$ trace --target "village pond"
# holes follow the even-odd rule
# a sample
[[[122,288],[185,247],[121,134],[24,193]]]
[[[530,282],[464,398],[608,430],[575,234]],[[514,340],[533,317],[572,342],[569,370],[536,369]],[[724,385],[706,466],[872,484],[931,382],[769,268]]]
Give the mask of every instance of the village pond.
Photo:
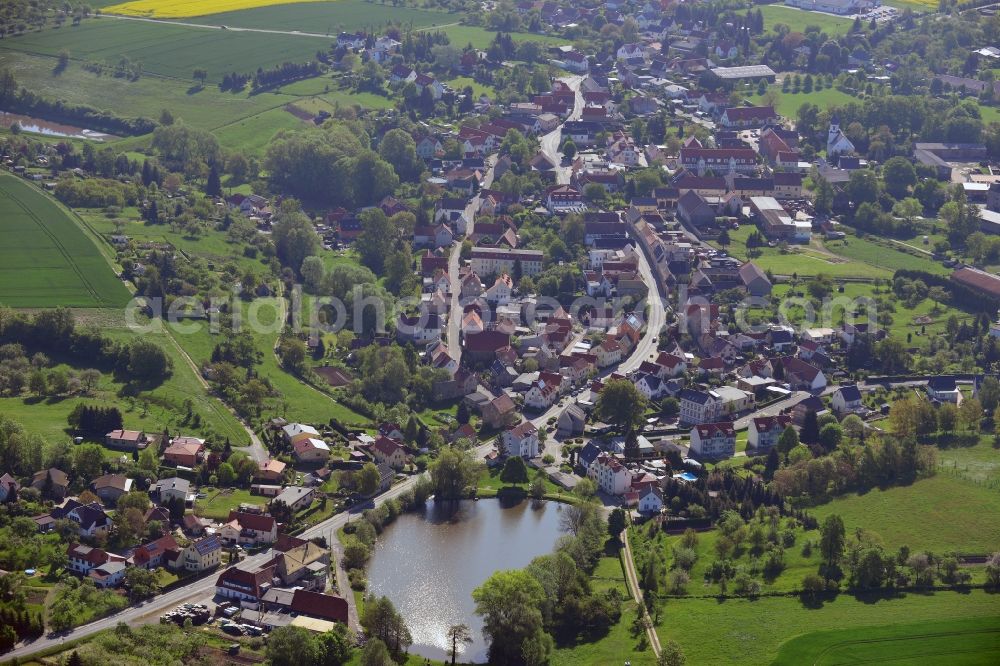
[[[410,653],[441,661],[449,657],[450,645],[446,635],[450,626],[463,623],[470,626],[474,643],[460,647],[460,662],[486,662],[488,645],[483,636],[481,618],[475,614],[471,592],[497,570],[524,568],[535,557],[551,553],[560,535],[559,519],[563,507],[557,503],[526,500],[513,504],[496,499],[428,502],[423,512],[403,514],[383,532],[376,543],[368,568],[369,591],[377,596],[387,596],[404,617],[413,637]]]

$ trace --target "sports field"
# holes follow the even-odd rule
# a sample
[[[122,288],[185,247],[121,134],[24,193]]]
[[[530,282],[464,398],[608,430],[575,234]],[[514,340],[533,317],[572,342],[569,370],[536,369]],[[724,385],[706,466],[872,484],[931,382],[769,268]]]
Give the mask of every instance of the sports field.
[[[136,0],[106,7],[105,12],[134,16],[143,16],[161,18],[178,18],[198,16],[215,13],[241,10],[272,5],[289,4],[296,2],[318,2],[327,0]]]
[[[944,664],[966,666],[995,664],[1000,650],[1000,616],[935,622],[816,632],[797,637],[782,645],[775,665],[816,666],[832,666],[838,664],[885,663],[914,665],[923,664]]]
[[[767,29],[772,29],[774,25],[781,23],[786,25],[793,31],[804,32],[807,26],[816,26],[831,36],[845,34],[853,24],[852,19],[822,13],[806,11],[778,5],[767,5],[760,7]]]
[[[122,307],[130,299],[130,294],[92,240],[58,204],[25,182],[10,174],[0,174],[0,304],[15,307]]]

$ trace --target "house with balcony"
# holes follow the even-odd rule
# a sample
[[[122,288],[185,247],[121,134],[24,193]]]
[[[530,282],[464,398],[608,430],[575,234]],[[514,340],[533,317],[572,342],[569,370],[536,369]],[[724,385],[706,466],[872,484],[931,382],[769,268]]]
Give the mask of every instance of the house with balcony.
[[[791,416],[783,414],[781,415],[756,417],[752,419],[748,427],[747,449],[757,452],[764,452],[776,445],[782,434],[792,422]]]
[[[736,446],[736,437],[733,422],[723,422],[709,423],[697,425],[691,430],[690,439],[690,451],[693,456],[706,459],[719,459],[730,458],[735,454]]]
[[[524,421],[518,425],[505,429],[502,435],[502,441],[505,453],[510,457],[517,456],[524,458],[533,458],[538,456],[540,444],[537,427],[529,421]]]

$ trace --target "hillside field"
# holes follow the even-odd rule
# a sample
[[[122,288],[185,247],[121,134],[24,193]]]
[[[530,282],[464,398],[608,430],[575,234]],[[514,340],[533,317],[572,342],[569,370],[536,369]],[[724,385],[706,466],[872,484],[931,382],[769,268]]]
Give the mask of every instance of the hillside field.
[[[1000,607],[996,595],[978,589],[967,593],[939,592],[931,594],[868,595],[856,596],[842,594],[813,606],[796,597],[785,596],[763,597],[755,600],[731,599],[720,601],[714,597],[678,599],[669,601],[661,614],[657,630],[662,644],[671,639],[680,643],[689,664],[742,664],[746,666],[762,666],[774,663],[785,638],[819,631],[840,630],[855,632],[871,627],[918,622],[938,624],[951,621],[970,622],[976,618],[1000,618]],[[890,660],[894,664],[943,664],[996,663],[953,661],[947,654],[942,658],[921,661],[909,660]],[[824,664],[890,663],[874,654],[871,660],[840,659],[835,662],[818,662]],[[779,662],[803,666],[814,662],[799,659]]]
[[[400,25],[405,29],[422,29],[456,23],[461,20],[462,15],[403,6],[393,7],[391,3],[381,4],[364,0],[337,0],[333,2],[301,2],[271,6],[262,6],[270,3],[263,0],[246,0],[247,4],[252,1],[258,7],[239,11],[219,10],[206,16],[200,16],[198,22],[244,28],[282,30],[329,34],[334,37],[341,31],[351,32],[367,28],[375,28],[391,23]]]
[[[94,242],[67,212],[53,200],[13,175],[0,174],[0,303],[13,307],[122,307],[129,301],[130,295]]]
[[[116,65],[123,57],[142,64],[144,75],[155,74],[191,82],[194,69],[206,69],[209,84],[217,84],[225,74],[232,72],[253,73],[259,68],[269,68],[286,61],[305,62],[313,59],[317,50],[325,50],[332,43],[325,38],[298,35],[266,34],[223,30],[162,22],[146,22],[105,17],[85,21],[78,26],[43,30],[5,39],[4,46],[8,49],[37,54],[54,56],[66,49],[72,61],[95,62]]]
[[[947,664],[954,666],[968,666],[994,664],[1000,648],[1000,617],[989,617],[937,622],[907,624],[861,629],[849,629],[810,633],[793,639],[782,646],[775,665],[791,665],[832,666],[836,664],[862,663]]]
[[[831,514],[840,514],[850,534],[856,526],[877,533],[887,548],[894,550],[905,544],[914,550],[929,550],[936,553],[955,551],[966,553],[991,553],[1000,549],[1000,491],[984,483],[978,483],[948,471],[947,467],[933,477],[917,481],[911,485],[846,495],[830,502],[807,510],[821,521]]]

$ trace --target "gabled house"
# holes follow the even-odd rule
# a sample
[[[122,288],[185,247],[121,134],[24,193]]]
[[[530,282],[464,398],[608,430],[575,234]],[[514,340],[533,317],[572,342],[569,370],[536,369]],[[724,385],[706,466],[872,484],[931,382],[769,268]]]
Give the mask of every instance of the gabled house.
[[[519,456],[523,458],[533,458],[539,456],[539,444],[538,430],[534,424],[529,421],[524,421],[519,425],[505,429],[502,435],[502,441],[505,453],[509,456]]]
[[[582,435],[584,432],[586,420],[586,415],[580,407],[574,404],[570,404],[565,407],[560,414],[557,420],[557,434],[561,437],[572,437]]]
[[[203,457],[205,446],[205,440],[186,436],[182,437],[176,437],[171,440],[170,444],[164,451],[163,458],[165,462],[170,464],[190,467],[194,467],[200,462]]]
[[[629,491],[632,482],[633,474],[631,470],[625,466],[621,460],[611,454],[601,453],[589,466],[587,470],[588,477],[595,482],[600,490],[611,495],[618,496],[622,495]]]
[[[34,473],[32,478],[31,487],[39,491],[43,496],[52,498],[60,501],[65,498],[69,487],[69,479],[66,473],[56,468],[52,468]]]
[[[303,463],[323,463],[329,458],[330,452],[329,446],[321,439],[313,437],[304,437],[296,440],[292,445],[292,452],[297,461]]]
[[[483,420],[490,428],[499,428],[507,425],[511,425],[512,421],[517,418],[517,408],[510,396],[505,393],[501,393],[497,397],[491,400],[484,405],[482,409],[482,414]]]
[[[16,479],[8,473],[4,473],[0,478],[0,502],[9,502],[16,501],[18,493],[21,487]]]
[[[736,443],[736,435],[732,422],[718,422],[698,425],[690,431],[690,450],[691,454],[700,458],[717,459],[731,458],[735,453]]]
[[[315,489],[311,487],[299,486],[287,486],[276,496],[271,501],[271,505],[280,503],[288,507],[294,513],[309,507],[315,497]]]
[[[50,515],[54,520],[67,519],[77,523],[80,537],[96,537],[109,532],[112,525],[112,519],[96,501],[86,505],[70,498],[62,507],[53,510]]]
[[[793,421],[789,415],[777,415],[752,418],[748,430],[747,448],[756,451],[765,451],[776,445],[785,429]]]
[[[637,509],[642,514],[650,515],[660,513],[664,505],[662,492],[659,487],[652,485],[646,485],[642,491],[640,491]]]
[[[258,463],[258,472],[253,476],[257,479],[270,482],[280,482],[283,478],[286,467],[286,463],[275,459],[270,459],[266,461]]]
[[[216,594],[221,598],[239,601],[258,602],[272,586],[272,580],[275,575],[276,565],[272,564],[261,568],[243,568],[239,565],[228,568],[219,575],[216,584]]]
[[[199,573],[217,566],[221,563],[222,543],[218,536],[212,535],[191,542],[184,548],[180,550],[180,554],[174,561],[174,568]]]
[[[271,515],[239,511],[230,511],[227,521],[222,527],[219,533],[220,537],[225,541],[232,544],[272,544],[277,538],[277,522]]]
[[[954,377],[937,376],[929,379],[927,385],[927,392],[930,399],[941,402],[948,402],[956,404],[961,404],[963,397],[961,392],[958,388]]]
[[[164,504],[170,501],[178,500],[184,504],[191,494],[191,485],[189,480],[176,477],[171,477],[158,480],[153,489],[153,493],[160,504]]]
[[[831,406],[836,413],[841,414],[845,414],[861,412],[865,410],[860,390],[856,384],[840,386],[834,393],[831,398]]]
[[[784,381],[794,388],[812,391],[820,390],[826,387],[827,383],[825,375],[819,368],[796,357],[786,356],[776,360],[782,364],[784,373]]]
[[[126,561],[131,566],[151,570],[166,565],[169,560],[173,560],[179,551],[179,547],[173,536],[169,534],[137,547]]]
[[[377,464],[386,464],[398,471],[405,467],[407,459],[405,449],[399,441],[383,436],[381,436],[376,439],[371,448],[373,456]]]
[[[108,447],[131,451],[136,450],[143,449],[147,446],[149,441],[145,433],[141,431],[126,430],[118,429],[107,433],[105,437],[105,442]]]
[[[91,488],[96,495],[107,505],[115,505],[119,497],[131,491],[133,484],[132,479],[120,474],[105,474],[94,480],[91,484]]]

